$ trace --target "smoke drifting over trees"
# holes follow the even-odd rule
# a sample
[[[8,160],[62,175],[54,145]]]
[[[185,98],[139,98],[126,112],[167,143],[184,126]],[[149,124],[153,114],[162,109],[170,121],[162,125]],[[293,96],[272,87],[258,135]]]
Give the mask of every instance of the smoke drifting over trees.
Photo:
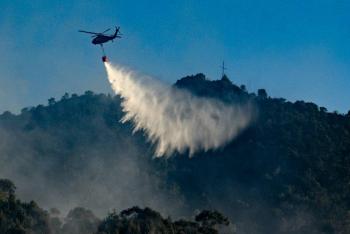
[[[1,161],[0,166],[1,177],[10,178],[17,184],[19,196],[31,200],[38,201],[40,205],[46,208],[57,207],[64,213],[68,212],[72,207],[81,206],[92,209],[101,216],[111,209],[124,209],[137,204],[141,206],[149,206],[161,211],[170,211],[172,205],[174,213],[182,207],[181,197],[171,185],[167,186],[157,173],[152,170],[150,153],[149,146],[145,144],[141,134],[132,135],[130,126],[119,124],[118,120],[123,116],[120,110],[120,98],[101,95],[97,96],[89,92],[82,96],[73,96],[69,99],[65,98],[58,102],[51,101],[48,107],[39,106],[31,110],[24,109],[19,116],[3,115],[0,130],[1,147],[0,152]]]
[[[234,233],[234,228],[230,227],[230,223],[226,217],[216,211],[203,211],[196,216],[194,221],[190,221],[182,219],[178,221],[173,222],[170,217],[164,219],[161,214],[149,208],[142,209],[136,206],[122,211],[118,214],[114,211],[105,218],[101,220],[94,215],[92,211],[81,207],[77,207],[71,210],[64,219],[59,217],[59,211],[56,209],[51,209],[49,213],[40,208],[35,202],[25,203],[17,199],[14,191],[15,187],[12,182],[6,179],[0,179],[0,233],[17,234],[84,234],[91,233],[101,234],[124,233],[142,234],[147,233],[151,234],[166,233],[172,233],[177,234],[186,233],[201,234],[199,233],[213,234],[217,234],[219,229],[231,231],[230,233]],[[226,225],[225,229],[221,228]]]
[[[350,229],[348,222],[350,164],[348,159],[350,150],[350,116],[330,113],[314,104],[301,101],[293,103],[277,98],[270,98],[267,92],[251,93],[233,84],[225,76],[222,80],[208,81],[203,74],[182,78],[174,85],[180,89],[185,89],[194,96],[219,100],[226,105],[240,105],[249,102],[258,109],[256,117],[236,138],[218,150],[196,151],[190,159],[188,152],[176,153],[167,159],[163,157],[152,159],[156,148],[148,140],[145,132],[141,130],[133,134],[133,121],[119,123],[125,114],[122,110],[123,99],[119,96],[99,95],[87,92],[83,95],[66,95],[60,100],[51,99],[49,105],[23,109],[21,114],[16,115],[6,112],[0,115],[0,178],[8,178],[16,184],[18,197],[27,201],[34,200],[46,210],[56,206],[61,212],[60,217],[65,217],[73,207],[85,207],[71,214],[86,214],[90,221],[95,220],[87,210],[91,210],[101,222],[115,208],[119,217],[120,211],[137,205],[143,208],[147,206],[160,212],[163,218],[169,215],[175,219],[185,216],[189,217],[198,209],[215,209],[227,216],[235,226],[238,233],[347,233]],[[51,225],[59,226],[59,222],[50,220]],[[73,218],[68,220],[79,223],[79,219]],[[2,194],[2,200],[9,197]]]

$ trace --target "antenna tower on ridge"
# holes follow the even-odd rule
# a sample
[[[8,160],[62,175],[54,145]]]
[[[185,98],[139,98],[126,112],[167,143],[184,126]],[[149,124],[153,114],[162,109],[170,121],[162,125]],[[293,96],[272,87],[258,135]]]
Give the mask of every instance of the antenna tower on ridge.
[[[224,60],[221,67],[222,69],[222,77],[226,75],[225,72],[225,70],[227,70],[226,66],[225,68],[225,63]]]

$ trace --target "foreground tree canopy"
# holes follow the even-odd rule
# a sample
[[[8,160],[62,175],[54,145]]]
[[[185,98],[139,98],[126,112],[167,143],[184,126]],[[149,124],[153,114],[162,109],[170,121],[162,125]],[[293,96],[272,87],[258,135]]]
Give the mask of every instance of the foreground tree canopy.
[[[191,221],[181,220],[172,222],[170,218],[164,219],[159,213],[148,208],[142,209],[138,207],[132,207],[119,213],[121,214],[112,213],[99,225],[97,234],[114,234],[143,233],[159,233],[189,234],[215,234],[219,233],[218,229],[220,225],[229,226],[229,220],[217,211],[203,211],[197,215],[195,221]],[[211,224],[204,223],[203,224],[202,219],[206,219]]]
[[[72,234],[85,234],[89,233],[104,234],[165,234],[169,233],[180,234],[215,234],[219,233],[218,229],[220,225],[229,226],[229,220],[217,211],[203,211],[195,217],[195,221],[180,220],[173,223],[170,218],[165,219],[157,212],[149,208],[142,209],[138,207],[134,207],[121,211],[118,215],[115,211],[101,221],[89,210],[81,207],[77,207],[70,211],[64,219],[57,217],[57,209],[52,209],[49,213],[38,207],[36,203],[32,201],[29,203],[24,203],[16,199],[15,195],[15,191],[11,191],[10,197],[0,199],[0,233],[13,234]],[[6,179],[0,179],[0,184],[4,183],[13,185],[12,182]]]

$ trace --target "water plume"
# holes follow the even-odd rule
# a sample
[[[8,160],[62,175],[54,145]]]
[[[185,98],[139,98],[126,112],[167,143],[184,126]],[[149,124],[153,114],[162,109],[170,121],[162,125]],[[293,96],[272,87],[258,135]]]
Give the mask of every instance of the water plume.
[[[143,130],[151,142],[155,144],[156,148],[156,156],[168,156],[175,152],[183,153],[188,151],[191,156],[196,152],[203,150],[216,149],[226,144],[240,133],[244,128],[248,126],[251,120],[250,105],[226,104],[216,99],[199,97],[193,95],[188,91],[163,84],[163,83],[149,77],[141,76],[120,66],[106,62],[105,65],[107,72],[108,79],[114,92],[122,97],[122,107],[125,114],[121,121],[122,122],[132,121],[134,125],[134,131]]]

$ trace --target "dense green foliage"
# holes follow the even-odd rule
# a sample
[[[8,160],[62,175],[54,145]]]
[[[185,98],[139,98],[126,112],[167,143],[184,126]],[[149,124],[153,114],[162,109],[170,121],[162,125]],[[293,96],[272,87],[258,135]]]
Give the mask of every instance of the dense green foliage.
[[[50,233],[49,224],[49,217],[47,213],[43,210],[37,206],[36,202],[24,203],[16,199],[15,194],[15,187],[12,182],[6,179],[0,179],[0,199],[0,233],[9,234],[26,234],[24,233],[33,234],[45,234]]]
[[[183,220],[172,222],[170,218],[164,219],[159,213],[148,208],[142,209],[138,207],[134,207],[123,211],[118,216],[115,212],[111,214],[99,225],[97,234],[125,234],[134,233],[165,234],[217,234],[219,225],[229,225],[228,219],[216,211],[203,211],[195,217],[196,222]]]
[[[180,88],[188,89],[196,95],[220,99],[228,104],[249,101],[256,107],[256,117],[253,124],[236,139],[221,149],[207,152],[198,152],[192,159],[185,155],[175,155],[168,160],[161,158],[151,160],[153,153],[152,148],[141,132],[133,135],[131,125],[118,122],[122,115],[120,104],[120,98],[107,95],[96,95],[89,91],[82,95],[64,95],[60,101],[49,99],[49,105],[23,109],[21,114],[16,115],[6,112],[0,116],[0,127],[7,134],[15,135],[14,141],[21,141],[23,146],[14,150],[8,147],[1,152],[7,158],[21,157],[30,150],[32,156],[49,163],[44,175],[47,180],[61,179],[54,185],[59,189],[64,188],[74,178],[79,177],[84,168],[87,154],[74,154],[78,152],[96,151],[103,150],[101,156],[106,161],[106,165],[116,163],[112,156],[123,149],[138,148],[138,152],[143,152],[139,159],[148,163],[144,170],[154,174],[166,182],[160,186],[174,188],[183,198],[187,210],[214,208],[229,216],[236,223],[238,233],[350,233],[350,114],[329,113],[325,108],[301,101],[292,103],[280,98],[270,98],[265,90],[260,89],[257,94],[247,92],[244,86],[239,87],[233,84],[225,77],[216,81],[209,81],[201,74],[180,79],[175,85]],[[114,213],[102,222],[107,226],[99,228],[109,228],[109,222],[119,226],[124,218]],[[155,225],[165,225],[166,219],[159,218]],[[33,166],[41,167],[40,163]],[[151,218],[146,222],[153,222]]]
[[[15,199],[15,191],[6,189],[1,191],[2,194],[6,194],[6,198],[0,199],[0,233],[9,234],[94,234],[147,234],[166,234],[170,233],[179,234],[219,234],[218,229],[222,226],[227,226],[230,224],[227,218],[217,211],[210,211],[206,210],[199,213],[195,218],[195,222],[182,219],[178,221],[172,222],[170,218],[165,219],[157,212],[149,208],[142,209],[138,207],[134,207],[121,211],[118,215],[115,211],[101,221],[89,210],[81,207],[77,207],[70,211],[64,219],[59,217],[59,211],[56,209],[51,209],[50,214],[38,207],[36,203],[32,201],[28,204]],[[8,185],[13,185],[12,181],[5,179],[0,179],[0,187]]]
[[[294,103],[288,102],[283,99],[269,98],[265,90],[259,90],[258,96],[253,98],[258,108],[258,115],[255,123],[236,140],[218,152],[201,153],[194,158],[189,160],[185,158],[172,158],[175,164],[171,178],[179,183],[194,201],[212,202],[213,198],[212,194],[217,192],[235,194],[235,199],[229,199],[222,204],[224,211],[233,210],[238,217],[242,209],[261,211],[269,216],[259,218],[261,223],[255,228],[258,233],[268,232],[267,227],[287,233],[294,229],[298,233],[349,233],[350,189],[348,183],[350,176],[350,116],[327,112],[325,108],[319,108],[316,104],[299,101]],[[212,92],[210,82],[203,79],[200,92],[197,85],[186,86],[200,95]],[[198,186],[188,186],[188,181],[195,181]],[[215,184],[215,191],[209,188]],[[202,197],[203,189],[207,195]],[[240,190],[237,197],[237,188]],[[226,97],[225,92],[220,92]],[[194,197],[195,194],[202,196]]]

